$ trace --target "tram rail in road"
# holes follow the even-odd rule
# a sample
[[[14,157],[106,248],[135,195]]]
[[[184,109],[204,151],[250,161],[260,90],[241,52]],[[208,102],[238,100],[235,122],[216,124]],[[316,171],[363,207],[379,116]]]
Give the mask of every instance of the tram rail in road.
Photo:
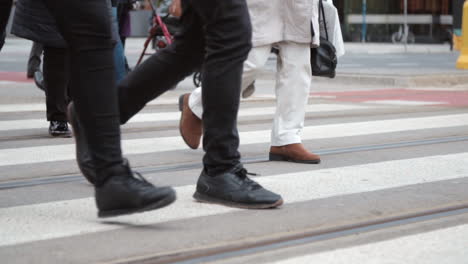
[[[458,136],[454,137],[443,137],[430,139],[407,141],[370,145],[324,150],[318,151],[316,153],[322,156],[347,153],[389,149],[419,146],[437,144],[468,141],[468,136]],[[84,177],[80,174],[68,174],[66,175],[60,175],[15,181],[9,181],[0,183],[0,190],[10,189],[60,183],[84,181]],[[201,163],[185,163],[187,164],[182,164],[166,166],[154,166],[137,168],[135,169],[142,173],[150,173],[171,172],[185,170],[196,169],[202,167]],[[268,161],[267,157],[262,156],[258,157],[244,158],[242,163],[249,164],[264,162]]]
[[[321,230],[303,230],[299,232],[287,234],[276,234],[268,238],[261,239],[253,242],[233,242],[222,246],[206,247],[198,249],[189,249],[184,251],[172,252],[150,256],[146,256],[112,262],[107,263],[109,264],[195,264],[208,263],[218,261],[260,253],[271,252],[276,250],[294,247],[354,235],[407,225],[456,216],[464,214],[468,214],[468,200],[459,205],[436,208],[407,214],[403,214],[395,216],[385,216],[380,219],[358,222],[346,225],[332,227]]]

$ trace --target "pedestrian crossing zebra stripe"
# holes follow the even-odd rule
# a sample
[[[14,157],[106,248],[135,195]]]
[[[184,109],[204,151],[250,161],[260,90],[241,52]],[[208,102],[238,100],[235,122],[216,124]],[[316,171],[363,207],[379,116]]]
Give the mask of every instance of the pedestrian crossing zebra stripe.
[[[257,181],[265,187],[281,194],[287,204],[352,194],[375,191],[411,185],[448,180],[453,180],[456,185],[456,179],[468,176],[467,153],[441,155],[393,161],[388,161],[370,164],[275,175],[266,177],[256,177]],[[21,206],[0,209],[0,246],[5,246],[50,239],[120,229],[116,226],[102,224],[96,217],[96,211],[93,198],[83,198],[85,199],[68,200]],[[138,215],[120,217],[119,220],[137,225],[153,224],[191,218],[218,215],[238,211],[237,209],[214,205],[204,204],[194,202],[191,196],[195,189],[194,185],[175,187],[178,194],[178,199],[175,204],[163,209]]]
[[[0,121],[0,131],[32,129],[43,128],[47,128],[48,124],[45,118],[41,119],[28,119],[18,120]],[[128,125],[136,123],[147,122],[177,121],[180,119],[180,112],[161,112],[159,113],[144,113],[138,114],[129,121]],[[335,111],[344,111],[366,109],[371,108],[366,106],[337,104],[338,105],[330,104],[318,104],[316,105],[308,105],[306,109],[306,113],[330,112]],[[239,117],[246,117],[266,115],[274,115],[276,108],[274,107],[263,107],[261,108],[244,108],[239,110]],[[18,109],[28,109],[26,105],[20,105],[15,108]],[[33,107],[38,107],[32,105],[29,109],[33,109]],[[0,111],[1,113],[1,106]]]
[[[468,242],[468,225],[463,225],[401,237],[362,245],[336,249],[325,252],[290,258],[285,260],[275,261],[275,264],[292,264],[325,263],[329,264],[340,263],[351,263],[368,264],[385,262],[386,263],[424,263],[428,264],[449,263],[462,263],[468,259],[468,253],[466,249]]]
[[[39,111],[46,111],[46,107],[45,103],[25,103],[21,104],[0,104],[0,113],[20,112]],[[164,96],[151,101],[146,104],[147,105],[157,106],[158,105],[176,105],[178,101],[177,97]],[[257,95],[251,98],[242,100],[243,102],[256,101],[260,100],[261,101],[271,101],[275,97],[268,95]],[[331,97],[317,96],[311,95],[310,98],[333,98]],[[0,84],[4,83],[8,84],[12,83],[17,84],[17,82],[5,81],[0,81]]]
[[[371,121],[339,124],[335,124],[305,127],[302,132],[302,140],[312,140],[356,136],[390,133],[428,129],[468,126],[468,114],[455,114],[438,116]],[[27,164],[56,161],[71,160],[75,159],[73,143],[63,145],[54,145],[30,147],[3,149],[0,150],[0,166]],[[179,135],[175,137],[164,137],[137,139],[123,140],[122,145],[125,155],[166,152],[165,151],[187,150],[187,147]],[[241,132],[240,135],[241,144],[249,144],[268,143],[270,140],[270,130],[263,130],[259,131]]]
[[[37,111],[45,111],[46,107],[44,103],[39,103],[35,104],[4,104],[0,105],[0,113],[9,113],[18,112]]]
[[[449,104],[448,102],[440,101],[420,101],[402,100],[379,100],[375,101],[366,101],[362,103],[369,104],[389,105],[394,105],[411,106],[415,106],[434,105],[438,105]]]

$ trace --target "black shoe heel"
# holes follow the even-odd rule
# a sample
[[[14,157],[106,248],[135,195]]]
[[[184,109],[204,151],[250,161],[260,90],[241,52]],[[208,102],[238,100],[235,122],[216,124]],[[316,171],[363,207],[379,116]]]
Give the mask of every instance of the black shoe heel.
[[[269,160],[272,161],[288,161],[288,159],[281,155],[277,154],[269,153]]]

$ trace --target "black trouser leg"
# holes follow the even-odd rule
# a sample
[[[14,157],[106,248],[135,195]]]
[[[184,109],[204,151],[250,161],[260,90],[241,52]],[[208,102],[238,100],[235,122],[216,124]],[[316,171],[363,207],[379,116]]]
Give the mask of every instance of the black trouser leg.
[[[193,10],[188,10],[181,19],[184,26],[183,30],[176,36],[173,44],[151,56],[138,66],[123,79],[119,84],[119,100],[121,123],[125,123],[134,115],[144,107],[146,103],[154,99],[173,87],[191,73],[202,64],[204,52],[204,44],[201,20],[194,14]]]
[[[216,175],[238,164],[241,156],[238,151],[239,139],[237,128],[237,116],[239,105],[243,64],[247,57],[251,47],[251,25],[246,0],[208,0],[204,1],[190,0],[192,6],[201,17],[204,22],[206,55],[202,70],[203,74],[203,84],[202,93],[204,134],[203,145],[206,153],[203,159],[204,165],[209,175]]]
[[[203,62],[204,82],[202,91],[204,107],[204,148],[206,152],[203,161],[209,175],[215,175],[231,168],[239,163],[240,155],[238,151],[239,141],[237,129],[237,113],[239,105],[241,78],[243,63],[246,58],[251,47],[251,25],[245,0],[183,0],[184,13],[181,19],[182,27],[181,33],[176,36],[175,41],[172,45],[152,56],[127,76],[119,86],[119,98],[122,124],[126,122],[149,102],[171,88],[196,69]]]
[[[0,50],[1,50],[4,44],[6,35],[6,28],[10,14],[13,0],[0,0]]]
[[[49,121],[67,121],[66,112],[68,101],[69,69],[70,64],[67,50],[62,48],[54,48],[45,46],[44,49],[43,70],[45,91],[46,95],[47,119]]]
[[[113,42],[111,36],[111,29],[108,8],[106,0],[44,0],[57,22],[60,31],[68,45],[70,53],[71,76],[70,80],[71,84],[70,91],[86,138],[88,142],[90,153],[98,175],[97,184],[104,182],[110,167],[121,166],[123,160],[120,145],[120,129],[113,55]]]
[[[1,33],[0,31],[0,52],[3,47],[5,43],[6,36],[6,32]]]

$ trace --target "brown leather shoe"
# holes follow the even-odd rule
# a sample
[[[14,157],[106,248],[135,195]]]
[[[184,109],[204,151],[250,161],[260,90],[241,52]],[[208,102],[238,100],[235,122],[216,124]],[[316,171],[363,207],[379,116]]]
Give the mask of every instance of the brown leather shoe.
[[[185,142],[190,148],[195,149],[199,147],[202,134],[202,120],[195,115],[188,106],[188,102],[190,94],[187,93],[180,96],[179,99],[179,109],[181,112],[181,117],[179,126],[179,130],[182,137]]]
[[[292,144],[281,146],[273,146],[270,148],[269,159],[271,161],[286,161],[298,163],[313,164],[319,164],[321,161],[319,156],[314,154],[307,151],[301,143],[295,143],[297,144]]]

